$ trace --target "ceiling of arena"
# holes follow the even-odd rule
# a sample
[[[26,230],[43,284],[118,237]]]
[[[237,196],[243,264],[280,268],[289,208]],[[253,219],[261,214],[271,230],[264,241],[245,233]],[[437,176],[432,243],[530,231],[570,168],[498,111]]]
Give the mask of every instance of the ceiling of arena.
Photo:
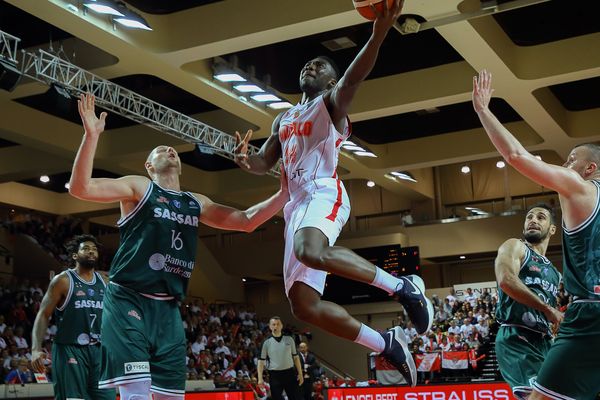
[[[531,150],[564,158],[576,143],[600,141],[600,2],[583,0],[519,1],[524,7],[502,11],[516,1],[442,0],[407,0],[404,11],[430,28],[405,36],[393,29],[385,40],[376,66],[359,91],[350,110],[354,139],[376,154],[378,158],[361,158],[345,152],[339,157],[343,180],[370,179],[395,196],[418,201],[433,196],[432,167],[455,168],[462,162],[498,158],[470,105],[472,77],[484,67],[493,72],[495,93],[492,107],[502,121]],[[273,88],[279,95],[293,103],[299,101],[298,77],[301,66],[316,55],[328,55],[344,70],[367,39],[372,25],[357,14],[350,0],[193,0],[187,1],[127,0],[127,6],[143,15],[154,31],[131,30],[113,25],[105,16],[66,7],[82,3],[75,0],[0,0],[0,29],[21,38],[21,48],[50,50],[69,59],[72,63],[227,133],[255,129],[254,144],[260,145],[269,134],[275,111],[241,98],[212,77],[215,56],[233,62]],[[0,89],[0,188],[11,182],[40,186],[35,196],[66,196],[64,187],[82,132],[74,102],[68,103],[52,88],[25,78],[11,93]],[[195,150],[194,146],[111,113],[96,156],[97,177],[145,173],[142,165],[148,152],[159,143],[175,146],[184,164],[182,186],[231,205],[247,206],[273,192],[279,183],[273,178],[248,175],[227,160]],[[423,178],[417,183],[390,180],[384,176],[391,171],[406,171]],[[88,206],[66,212],[106,210],[107,206]],[[41,174],[52,175],[51,184],[38,183]],[[352,47],[330,50],[342,43]],[[13,184],[11,191],[23,187]]]

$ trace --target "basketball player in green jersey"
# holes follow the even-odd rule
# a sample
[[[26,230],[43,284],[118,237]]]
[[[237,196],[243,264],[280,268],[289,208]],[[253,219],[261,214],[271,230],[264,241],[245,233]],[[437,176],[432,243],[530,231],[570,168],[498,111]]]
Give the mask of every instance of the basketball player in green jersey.
[[[98,243],[93,235],[79,235],[72,239],[66,246],[74,268],[64,271],[53,278],[43,299],[33,327],[32,336],[32,366],[38,372],[45,372],[44,362],[47,356],[42,347],[50,317],[54,314],[56,324],[58,329],[52,348],[52,373],[55,398],[60,400],[73,399],[84,399],[105,400],[117,398],[114,389],[99,389],[101,353],[100,344],[101,340],[100,331],[106,284],[100,274],[94,271],[98,258]]]
[[[199,223],[227,230],[251,231],[277,213],[289,199],[285,176],[281,181],[281,190],[267,200],[242,211],[213,202],[206,196],[180,191],[181,162],[176,151],[170,146],[158,146],[149,155],[145,164],[150,179],[143,176],[127,176],[117,179],[92,179],[93,160],[99,137],[104,130],[106,113],[96,116],[93,95],[82,95],[78,103],[85,133],[74,163],[70,183],[70,193],[81,199],[98,202],[120,202],[121,218],[118,222],[121,240],[111,266],[103,313],[102,372],[99,384],[101,388],[118,387],[121,398],[125,400],[148,398],[152,391],[155,399],[180,399],[184,397],[186,344],[178,303],[186,294],[188,282],[195,264]]]
[[[498,302],[496,310],[496,318],[501,325],[497,335],[495,344],[497,357],[501,374],[511,387],[515,398],[519,400],[525,400],[532,392],[530,380],[536,376],[550,348],[552,341],[551,324],[559,324],[563,316],[555,307],[558,288],[561,278],[560,274],[545,255],[551,236],[555,234],[556,228],[551,208],[543,203],[530,208],[526,215],[523,232],[523,239],[508,239],[499,249],[495,264],[495,271],[498,284]]]
[[[488,108],[492,93],[491,74],[484,70],[474,79],[473,105],[491,141],[506,161],[521,173],[538,184],[558,192],[562,210],[563,240],[563,277],[565,290],[574,296],[574,301],[566,311],[557,336],[534,382],[530,400],[551,399],[569,399],[586,400],[595,399],[600,389],[600,286],[600,147],[593,144],[583,144],[573,148],[563,166],[548,164],[530,154],[510,132],[501,124]]]

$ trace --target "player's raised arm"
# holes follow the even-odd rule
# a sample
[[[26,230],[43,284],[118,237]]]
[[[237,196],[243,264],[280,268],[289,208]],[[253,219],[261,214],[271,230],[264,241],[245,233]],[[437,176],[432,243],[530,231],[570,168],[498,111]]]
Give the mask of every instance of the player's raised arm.
[[[106,115],[105,111],[97,117],[95,111],[95,99],[92,94],[82,95],[78,101],[78,108],[85,130],[83,138],[75,159],[69,184],[69,193],[75,197],[85,200],[97,202],[133,201],[141,198],[149,182],[148,178],[137,176],[126,176],[118,179],[100,178],[92,178],[93,162],[100,134],[104,131]]]
[[[279,124],[282,114],[279,114],[275,119],[272,125],[272,131],[270,136],[262,146],[258,153],[253,155],[248,155],[248,147],[249,141],[252,136],[252,130],[248,130],[243,138],[241,136],[239,132],[236,132],[235,162],[243,169],[252,173],[262,175],[269,171],[277,162],[281,156],[281,146],[278,133],[279,129]]]
[[[346,117],[348,110],[360,83],[368,76],[374,66],[381,46],[390,29],[397,20],[400,15],[404,4],[404,0],[395,0],[390,8],[388,8],[388,1],[383,1],[384,6],[382,12],[378,12],[373,5],[372,7],[377,16],[373,24],[372,34],[367,42],[355,58],[339,81],[334,87],[332,91],[325,95],[325,101],[331,106],[330,111],[331,116],[334,123]]]
[[[473,80],[473,106],[488,136],[498,151],[508,163],[524,175],[535,182],[547,188],[553,189],[563,196],[568,197],[585,193],[588,183],[574,170],[560,166],[549,164],[537,158],[526,150],[522,144],[517,140],[511,132],[506,129],[489,109],[489,105],[493,92],[491,85],[492,75],[484,69]]]
[[[200,217],[200,221],[209,226],[221,229],[251,232],[280,211],[289,199],[289,195],[287,185],[287,178],[282,168],[280,179],[281,186],[280,190],[268,199],[253,206],[244,211],[240,210],[214,202],[207,197],[202,195],[196,194],[202,204],[202,211]]]

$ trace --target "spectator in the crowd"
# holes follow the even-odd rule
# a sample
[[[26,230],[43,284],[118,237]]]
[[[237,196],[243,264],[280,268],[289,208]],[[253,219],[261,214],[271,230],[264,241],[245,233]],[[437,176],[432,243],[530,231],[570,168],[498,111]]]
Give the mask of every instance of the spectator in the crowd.
[[[410,210],[406,210],[404,211],[403,211],[401,219],[402,223],[402,225],[407,226],[414,224],[414,220]]]
[[[457,298],[455,296],[455,292],[454,288],[450,288],[450,292],[449,295],[446,296],[446,301],[447,299],[449,304],[452,310],[453,308],[454,310],[455,303],[457,302]]]
[[[11,361],[11,370],[8,374],[5,379],[5,384],[25,384],[34,382],[33,372],[28,368],[28,363],[27,359],[23,359],[17,360],[15,359]]]
[[[26,339],[23,336],[24,332],[22,326],[21,328],[20,326],[15,329],[14,338],[16,345],[18,349],[27,349],[29,346]]]
[[[489,331],[488,320],[490,319],[480,319],[476,326],[476,329],[482,339],[485,340],[489,337]]]
[[[483,302],[487,302],[487,303],[491,302],[491,294],[488,288],[484,288],[480,297],[480,298]]]
[[[461,337],[464,339],[468,338],[470,334],[472,334],[475,329],[470,318],[465,318],[463,321],[463,325],[461,325],[460,330]]]
[[[457,326],[457,323],[455,319],[452,319],[450,322],[450,326],[448,329],[448,333],[451,333],[457,336],[460,335],[461,332],[460,327]]]
[[[231,352],[228,346],[225,345],[223,340],[219,340],[218,342],[218,346],[215,348],[214,353],[217,354],[223,353],[223,354],[227,356],[231,356]]]
[[[203,338],[206,340],[206,336],[198,335],[195,342],[191,345],[191,349],[192,353],[196,356],[198,356],[203,349],[204,351],[206,347],[206,343],[204,343]]]
[[[416,330],[413,326],[411,322],[407,322],[406,327],[404,330],[406,336],[409,341],[412,342],[418,335],[417,331]]]
[[[465,296],[465,302],[469,303],[471,307],[472,308],[476,306],[477,301],[478,297],[476,293],[475,294],[471,288],[467,288],[467,293]]]

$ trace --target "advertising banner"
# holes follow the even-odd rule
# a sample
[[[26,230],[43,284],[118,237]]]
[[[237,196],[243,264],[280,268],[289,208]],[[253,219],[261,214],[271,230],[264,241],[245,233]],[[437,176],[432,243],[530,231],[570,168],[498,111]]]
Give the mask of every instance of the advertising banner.
[[[495,382],[493,383],[480,383],[445,385],[424,385],[411,388],[407,386],[387,387],[372,387],[340,388],[328,389],[326,395],[326,400],[514,400],[509,385],[503,382]]]

